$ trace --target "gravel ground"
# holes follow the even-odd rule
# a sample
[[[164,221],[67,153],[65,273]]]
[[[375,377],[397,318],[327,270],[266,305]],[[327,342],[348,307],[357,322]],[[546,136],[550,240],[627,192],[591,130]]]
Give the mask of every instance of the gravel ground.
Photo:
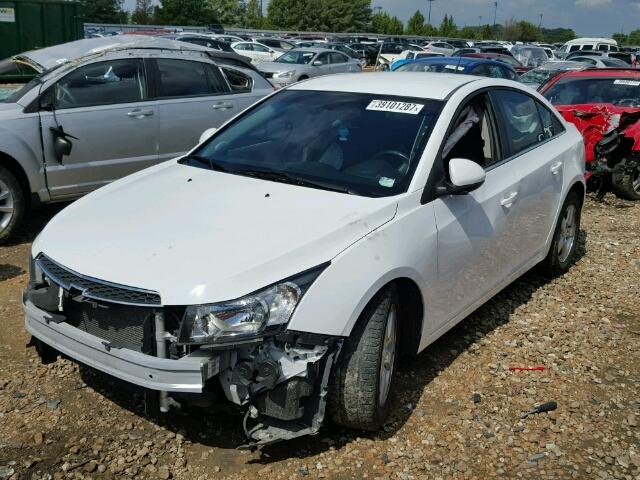
[[[0,248],[0,308],[4,328],[0,329],[0,478],[111,478],[115,477],[196,479],[203,478],[363,478],[438,479],[513,478],[640,479],[640,281],[640,206],[608,196],[602,204],[589,200],[585,206],[579,260],[567,275],[548,281],[531,272],[520,279],[413,360],[402,365],[391,418],[382,433],[362,434],[326,427],[319,436],[263,448],[253,452],[235,449],[242,442],[241,419],[234,413],[168,415],[160,424],[145,420],[140,391],[64,359],[42,367],[22,325],[20,294],[26,283],[27,253],[32,238],[60,207],[47,207],[36,214],[13,245]],[[520,418],[522,413],[548,400],[558,402],[556,411]],[[543,371],[511,371],[508,367],[527,367],[542,365]]]

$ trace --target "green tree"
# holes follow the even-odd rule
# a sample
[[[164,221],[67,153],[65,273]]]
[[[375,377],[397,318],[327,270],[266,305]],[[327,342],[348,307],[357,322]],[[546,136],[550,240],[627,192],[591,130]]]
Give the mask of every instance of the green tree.
[[[136,0],[136,7],[132,13],[131,18],[131,22],[135,24],[144,25],[148,25],[152,23],[153,15],[154,11],[151,0]]]
[[[494,34],[493,29],[491,25],[487,24],[485,24],[482,28],[480,32],[479,38],[486,40],[491,39],[493,39],[498,38],[494,36]]]
[[[629,45],[636,46],[640,45],[640,30],[635,30],[631,31],[628,37],[628,41]]]
[[[408,21],[407,24],[406,33],[410,35],[423,35],[425,28],[425,19],[423,15],[418,9]]]
[[[226,26],[240,26],[244,15],[244,4],[238,0],[204,0],[205,7],[216,20],[216,23],[220,23]]]
[[[123,0],[81,0],[81,4],[83,8],[85,22],[104,23],[123,23],[126,21],[127,15],[122,6]]]
[[[395,16],[391,16],[385,12],[374,14],[371,21],[371,28],[375,34],[376,33],[390,35],[402,35],[404,32],[404,26],[401,20]]]
[[[440,26],[439,33],[441,36],[448,37],[455,37],[458,33],[458,29],[452,16],[448,16],[446,13]]]
[[[550,43],[564,43],[577,37],[576,33],[571,29],[564,28],[560,28],[548,29],[544,28],[541,30],[543,41]]]
[[[260,4],[259,0],[249,0],[246,7],[245,12],[243,25],[247,28],[262,28],[263,24],[262,12],[260,10]]]
[[[276,28],[296,30],[315,30],[337,32],[353,32],[367,30],[371,20],[370,0],[270,0],[268,8],[268,17],[271,24]]]
[[[210,5],[200,0],[161,0],[161,5],[156,9],[157,22],[170,25],[187,25],[200,26],[219,22]]]
[[[516,21],[512,19],[505,23],[504,32],[504,39],[511,41],[520,41],[524,42],[533,41],[541,39],[541,31],[537,26],[529,22],[523,21]]]
[[[480,38],[479,36],[478,27],[466,26],[459,31],[459,36],[464,39],[476,39]]]

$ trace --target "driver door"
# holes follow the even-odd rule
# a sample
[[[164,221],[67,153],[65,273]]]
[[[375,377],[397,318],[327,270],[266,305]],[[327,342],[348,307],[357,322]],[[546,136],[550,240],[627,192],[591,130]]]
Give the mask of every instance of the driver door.
[[[101,61],[82,66],[60,79],[43,94],[51,97],[54,109],[40,112],[45,165],[48,187],[52,198],[72,197],[86,193],[115,180],[156,163],[158,159],[157,131],[158,127],[157,106],[152,102],[147,101],[147,86],[143,59],[130,59]],[[73,143],[70,155],[57,159],[53,148],[55,137],[51,128],[62,128],[65,133],[77,138],[68,138]]]

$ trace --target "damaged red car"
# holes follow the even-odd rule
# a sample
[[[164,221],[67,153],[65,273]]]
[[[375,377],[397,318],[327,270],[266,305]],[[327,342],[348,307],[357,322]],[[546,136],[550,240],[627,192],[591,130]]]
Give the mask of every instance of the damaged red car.
[[[640,70],[632,69],[588,69],[586,70],[565,72],[553,78],[538,89],[560,112],[567,121],[573,123],[581,133],[584,139],[586,150],[587,185],[589,190],[596,193],[601,200],[607,192],[611,191],[621,198],[629,200],[640,200]]]

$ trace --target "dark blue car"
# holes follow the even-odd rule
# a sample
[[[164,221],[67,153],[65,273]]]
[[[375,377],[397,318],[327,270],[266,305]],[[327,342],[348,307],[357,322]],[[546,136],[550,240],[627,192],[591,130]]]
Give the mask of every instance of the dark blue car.
[[[437,72],[444,73],[456,73],[514,80],[518,80],[518,75],[512,67],[502,62],[480,58],[462,57],[438,57],[436,58],[431,58],[411,60],[407,60],[400,64],[394,66],[393,71]]]

